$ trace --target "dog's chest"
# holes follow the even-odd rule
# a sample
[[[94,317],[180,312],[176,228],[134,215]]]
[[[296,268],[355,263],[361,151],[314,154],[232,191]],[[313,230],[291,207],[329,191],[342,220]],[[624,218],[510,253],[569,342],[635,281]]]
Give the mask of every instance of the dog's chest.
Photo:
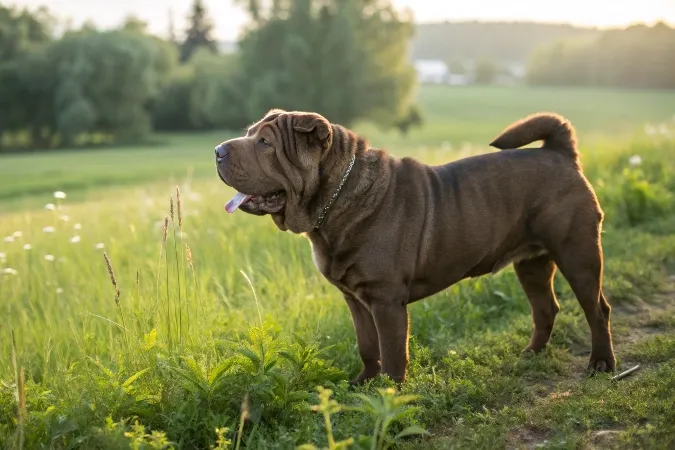
[[[350,290],[346,284],[347,266],[341,260],[331,253],[327,245],[320,240],[314,239],[310,239],[312,258],[315,266],[326,279],[340,289],[346,292]]]

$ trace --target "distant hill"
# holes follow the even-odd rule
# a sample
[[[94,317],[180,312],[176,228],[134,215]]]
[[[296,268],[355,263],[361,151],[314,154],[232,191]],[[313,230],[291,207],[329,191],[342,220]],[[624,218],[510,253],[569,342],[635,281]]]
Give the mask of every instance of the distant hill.
[[[437,59],[447,62],[487,59],[496,61],[516,63],[525,63],[533,49],[539,45],[566,38],[581,37],[592,37],[599,34],[601,30],[564,25],[527,22],[450,22],[417,24],[412,46],[412,59]]]

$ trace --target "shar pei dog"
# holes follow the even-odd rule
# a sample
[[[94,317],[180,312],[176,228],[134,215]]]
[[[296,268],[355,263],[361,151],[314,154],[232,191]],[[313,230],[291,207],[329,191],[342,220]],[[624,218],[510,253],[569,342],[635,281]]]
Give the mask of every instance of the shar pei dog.
[[[269,215],[280,230],[305,235],[310,241],[314,263],[323,276],[343,294],[352,317],[363,368],[350,383],[359,384],[381,373],[403,383],[408,363],[409,322],[407,306],[467,278],[496,273],[510,263],[530,303],[534,330],[526,350],[538,352],[548,344],[559,305],[553,290],[553,276],[558,268],[569,284],[584,311],[591,333],[590,371],[614,372],[615,360],[610,329],[610,306],[602,293],[603,259],[600,232],[604,215],[593,189],[582,172],[574,129],[570,122],[555,113],[535,113],[508,126],[490,145],[500,150],[436,166],[423,164],[412,158],[397,158],[380,149],[371,148],[367,140],[316,113],[272,110],[249,128],[244,136],[221,143],[215,147],[217,172],[223,182],[238,192],[225,208],[231,213],[238,209],[253,215]],[[517,148],[543,140],[543,146],[524,150]]]

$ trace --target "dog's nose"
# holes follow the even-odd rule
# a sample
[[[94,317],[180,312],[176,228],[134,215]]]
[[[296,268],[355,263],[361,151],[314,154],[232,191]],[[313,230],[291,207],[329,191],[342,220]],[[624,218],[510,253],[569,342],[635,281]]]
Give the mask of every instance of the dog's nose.
[[[229,146],[225,143],[223,143],[215,147],[215,153],[217,161],[219,162],[228,155],[229,151]]]

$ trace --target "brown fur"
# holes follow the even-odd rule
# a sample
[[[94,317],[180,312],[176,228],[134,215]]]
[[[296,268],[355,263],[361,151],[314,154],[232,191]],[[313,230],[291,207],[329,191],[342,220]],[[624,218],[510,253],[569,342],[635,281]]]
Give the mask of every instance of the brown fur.
[[[408,362],[408,304],[435,294],[463,279],[494,273],[511,263],[531,305],[534,329],[528,350],[539,351],[547,345],[559,306],[551,284],[557,267],[564,274],[585,313],[593,337],[589,370],[613,371],[615,364],[610,328],[610,307],[601,290],[603,263],[600,235],[603,214],[593,190],[580,169],[573,126],[556,114],[535,114],[508,127],[491,145],[505,150],[462,159],[440,166],[429,166],[410,158],[397,159],[380,150],[370,149],[366,140],[315,113],[273,111],[249,129],[246,136],[223,143],[227,155],[218,162],[218,172],[223,181],[244,193],[264,196],[277,192],[269,204],[285,200],[284,210],[271,214],[279,229],[305,234],[311,243],[314,262],[322,274],[343,293],[354,322],[363,370],[352,382],[358,383],[382,373],[403,382]],[[343,177],[353,154],[357,157],[352,171],[320,229],[313,229],[317,219]],[[265,214],[268,207],[247,203],[240,208],[253,214]],[[530,150],[512,149],[541,139],[545,146]]]

